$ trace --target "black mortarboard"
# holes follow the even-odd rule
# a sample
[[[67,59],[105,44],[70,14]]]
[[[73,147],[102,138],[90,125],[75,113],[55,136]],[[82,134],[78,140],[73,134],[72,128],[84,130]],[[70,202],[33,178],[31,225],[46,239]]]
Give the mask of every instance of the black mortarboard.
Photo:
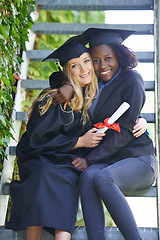
[[[63,73],[64,72],[60,70],[56,72],[53,72],[49,77],[49,82],[50,86],[52,89],[61,87],[61,83],[64,81],[68,81],[67,76]]]
[[[133,31],[125,30],[115,29],[111,29],[93,28],[88,28],[82,35],[84,36],[80,36],[80,37],[85,44],[88,43],[90,47],[97,46],[104,44],[115,43],[121,43],[128,37],[135,32]]]
[[[83,53],[89,51],[85,48],[84,44],[85,46],[88,42],[90,47],[97,46],[104,44],[111,43],[121,43],[128,37],[136,31],[127,30],[115,29],[95,28],[90,28],[80,35],[74,36],[69,39],[62,45],[56,50],[48,56],[42,61],[44,61],[51,58],[55,58],[59,59],[61,66],[64,66],[65,63],[70,60],[70,59],[79,57]]]
[[[62,45],[48,56],[42,61],[44,61],[48,59],[53,58],[59,59],[61,66],[63,67],[65,63],[71,59],[80,57],[84,52],[88,52],[87,48],[81,42],[77,41],[76,42],[76,38],[78,40],[77,36],[76,36],[69,39]]]

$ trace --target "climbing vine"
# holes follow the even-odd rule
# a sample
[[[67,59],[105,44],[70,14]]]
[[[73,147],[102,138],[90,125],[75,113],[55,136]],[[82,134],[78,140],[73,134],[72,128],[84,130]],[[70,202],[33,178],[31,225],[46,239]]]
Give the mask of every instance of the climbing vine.
[[[22,61],[21,54],[21,50],[26,50],[25,43],[28,39],[28,29],[30,29],[33,23],[31,16],[31,12],[34,12],[35,4],[34,0],[1,0],[0,5],[0,168],[2,168],[2,164],[4,157],[6,157],[5,149],[8,145],[10,138],[14,138],[10,132],[10,128],[12,128],[12,124],[11,115],[14,105],[13,97],[16,90],[16,85],[14,77],[14,73],[19,74],[20,69],[20,65]]]

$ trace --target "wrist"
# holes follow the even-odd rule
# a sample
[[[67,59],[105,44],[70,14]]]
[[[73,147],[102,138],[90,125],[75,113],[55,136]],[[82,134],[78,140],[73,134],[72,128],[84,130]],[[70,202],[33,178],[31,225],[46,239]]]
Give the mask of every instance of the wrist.
[[[67,82],[66,82],[62,85],[68,85],[72,87],[73,89],[73,85],[71,83]]]
[[[77,143],[77,147],[80,148],[82,147],[82,137],[81,135],[78,139]]]
[[[72,148],[74,149],[82,147],[80,146],[81,144],[81,137],[79,137],[77,142],[75,146]]]

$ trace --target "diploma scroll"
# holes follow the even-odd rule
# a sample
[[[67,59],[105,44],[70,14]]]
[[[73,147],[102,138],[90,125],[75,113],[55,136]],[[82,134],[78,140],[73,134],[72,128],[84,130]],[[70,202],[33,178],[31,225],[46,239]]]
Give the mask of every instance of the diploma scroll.
[[[127,102],[123,102],[120,106],[109,119],[108,122],[108,124],[112,124],[121,116],[122,116],[125,111],[129,108],[130,108],[130,106]],[[97,133],[99,132],[103,133],[108,130],[108,128],[106,125],[105,127],[98,130]]]

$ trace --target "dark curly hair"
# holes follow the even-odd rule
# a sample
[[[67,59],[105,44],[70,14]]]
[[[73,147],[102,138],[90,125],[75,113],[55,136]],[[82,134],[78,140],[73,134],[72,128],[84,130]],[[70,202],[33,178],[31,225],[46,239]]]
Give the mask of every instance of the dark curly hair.
[[[118,61],[120,66],[122,67],[123,71],[128,71],[134,68],[138,65],[138,60],[136,54],[131,50],[125,46],[121,44],[106,44],[108,45],[114,50],[117,56]]]

